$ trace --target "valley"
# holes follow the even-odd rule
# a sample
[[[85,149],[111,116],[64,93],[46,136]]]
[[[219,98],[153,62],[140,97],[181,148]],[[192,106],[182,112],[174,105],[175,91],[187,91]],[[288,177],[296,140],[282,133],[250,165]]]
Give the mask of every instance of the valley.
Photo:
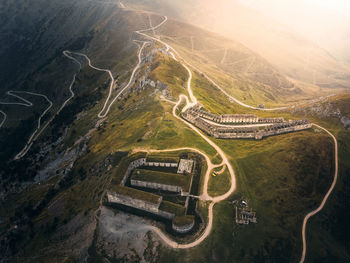
[[[25,90],[11,90],[6,93],[11,97],[1,101],[0,141],[7,150],[1,153],[2,183],[1,236],[4,241],[1,250],[8,259],[24,262],[141,262],[244,262],[261,261],[284,262],[305,262],[330,257],[349,259],[346,244],[330,232],[324,233],[324,239],[315,243],[324,214],[332,210],[338,200],[342,201],[343,174],[350,169],[346,159],[349,154],[349,132],[338,119],[349,114],[349,97],[340,90],[323,90],[314,96],[311,88],[296,84],[250,50],[232,41],[160,14],[142,10],[125,2],[90,1],[101,14],[93,17],[97,26],[88,30],[94,34],[81,45],[61,45],[59,55],[41,71],[34,74],[37,78],[56,69],[66,73],[56,84],[66,91],[57,90],[54,97],[43,89],[38,93]],[[199,167],[197,192],[181,193],[175,198],[166,191],[146,190],[147,175],[153,184],[167,184],[156,176],[158,169],[148,167],[144,163],[124,179],[124,172],[132,161],[151,156],[156,161],[191,156]],[[197,218],[187,234],[174,235],[174,224],[182,225],[175,215],[171,231],[169,223],[134,209],[111,205],[120,201],[122,205],[132,202],[154,201],[157,196],[157,208],[182,207],[181,197],[196,203],[196,209],[183,216]],[[255,129],[255,139],[259,131],[269,132],[273,126],[284,131],[261,137],[256,140],[238,136],[224,137],[216,136],[185,115],[197,108],[207,113],[196,117],[219,130]],[[234,221],[235,203],[245,199],[256,210],[257,224],[242,226]],[[15,122],[17,108],[28,107],[26,122],[37,125],[20,135],[24,121]],[[37,100],[31,101],[33,95],[46,100],[47,107],[39,111]],[[338,249],[326,242],[328,236],[337,239]],[[319,245],[328,252],[321,254],[314,252]],[[316,114],[315,107],[330,114]],[[175,179],[175,172],[161,171]],[[5,141],[12,134],[17,141]],[[260,78],[261,74],[269,74],[272,78]],[[129,196],[137,196],[127,202],[122,201]],[[205,114],[210,114],[216,118],[210,121]],[[89,5],[76,0],[74,5]],[[115,29],[116,17],[121,28]],[[253,64],[256,74],[249,73]],[[294,125],[305,125],[294,129]],[[341,113],[335,117],[334,111]],[[226,116],[229,121],[221,121]]]

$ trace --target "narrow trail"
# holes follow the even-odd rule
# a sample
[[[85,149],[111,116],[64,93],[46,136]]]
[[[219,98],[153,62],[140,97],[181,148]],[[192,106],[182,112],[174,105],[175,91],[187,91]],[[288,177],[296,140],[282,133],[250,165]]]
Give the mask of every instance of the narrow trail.
[[[111,71],[107,69],[105,69],[99,68],[93,65],[92,65],[91,61],[88,56],[84,54],[79,52],[67,51],[65,52],[70,52],[68,53],[73,54],[84,57],[87,60],[89,67],[98,71],[104,72],[108,73],[111,80],[110,82],[109,91],[107,98],[102,109],[98,114],[98,118],[102,118],[106,116],[108,112],[104,114],[102,113],[104,112],[107,105],[112,94],[112,92],[115,87],[115,80]]]
[[[31,95],[37,95],[37,93],[33,93],[25,91],[13,91],[11,90],[6,92],[7,95],[14,97],[22,101],[23,102],[0,102],[1,105],[19,105],[27,107],[29,107],[33,106],[33,103],[22,97],[14,93],[23,93]]]
[[[50,120],[48,120],[40,131],[35,137],[34,140],[38,140],[37,139],[41,134],[54,119],[56,116],[60,114],[60,113],[70,100],[71,100],[75,97],[75,93],[73,91],[73,86],[75,82],[77,73],[75,73],[69,87],[70,96],[67,98],[58,110],[55,115],[50,118]],[[76,59],[68,54],[71,52],[67,51],[63,51],[63,55],[72,60],[79,66],[79,71],[82,67],[82,64]]]
[[[18,99],[23,102],[0,102],[1,105],[18,105],[28,107],[32,107],[34,103],[14,93],[23,93],[31,95],[43,97],[47,101],[49,105],[42,113],[39,118],[37,122],[37,126],[31,135],[23,148],[14,158],[14,160],[18,160],[25,156],[33,144],[38,138],[55,117],[56,114],[57,116],[66,105],[74,96],[74,92],[72,90],[73,85],[75,81],[76,75],[74,73],[73,79],[69,87],[69,89],[71,96],[66,100],[53,117],[52,117],[42,126],[41,120],[53,106],[52,102],[46,95],[32,92],[24,91],[7,91],[6,94],[14,97]],[[67,51],[64,51],[63,54],[74,61],[79,65],[79,70],[81,67],[81,63],[73,57],[69,55]],[[0,124],[0,129],[6,120],[7,116],[6,112],[0,111],[4,115],[4,119]]]
[[[41,120],[51,108],[53,104],[51,100],[45,95],[37,93],[25,91],[13,91],[11,90],[6,92],[7,95],[14,97],[20,100],[22,102],[0,102],[1,105],[18,105],[28,107],[32,107],[33,103],[30,101],[15,93],[29,94],[27,95],[29,95],[41,97],[45,99],[48,103],[49,105],[42,113],[39,118],[37,122],[37,126],[36,128],[30,136],[22,150],[14,157],[14,160],[17,160],[23,157],[28,151],[31,147],[35,138],[41,127]],[[5,122],[7,118],[7,114],[5,112],[1,111],[1,113],[5,116],[0,125],[0,129],[2,127]]]
[[[220,62],[220,64],[224,64],[227,56],[228,50],[228,48],[225,48],[223,56]]]
[[[70,100],[74,98],[75,94],[72,89],[76,79],[76,75],[78,75],[75,73],[69,87],[70,97],[66,100],[64,102],[56,113],[56,115],[59,115],[62,110],[67,104]],[[81,70],[82,66],[82,64],[75,58],[68,54],[70,53],[70,52],[66,50],[64,52],[63,50],[63,55],[72,60],[79,66],[79,70]]]
[[[212,84],[218,89],[227,97],[231,100],[244,107],[249,108],[256,110],[267,111],[282,110],[293,107],[294,106],[290,106],[271,108],[261,108],[248,105],[240,101],[229,94],[214,81],[207,75],[201,71],[199,69],[188,62],[171,46],[165,42],[158,38],[142,33],[147,31],[152,30],[152,31],[156,29],[166,22],[168,20],[167,16],[164,16],[164,20],[158,25],[152,28],[148,29],[141,30],[135,31],[137,33],[145,37],[149,38],[158,42],[164,45],[167,49],[167,50],[171,50],[173,53],[172,57],[175,58],[175,56],[179,58],[179,59],[183,61],[183,66],[185,66],[186,70],[189,70],[187,66],[191,67],[192,68],[200,74],[202,75]],[[192,102],[194,102],[193,99]],[[190,96],[191,98],[191,93]]]
[[[28,152],[32,145],[34,141],[36,136],[40,130],[41,126],[41,120],[51,108],[53,104],[51,100],[49,100],[47,96],[42,94],[35,94],[44,98],[49,104],[49,105],[40,116],[37,122],[37,127],[29,138],[26,144],[22,150],[15,156],[14,160],[18,160],[24,156]]]
[[[125,87],[121,89],[113,99],[110,103],[110,101],[112,94],[112,93],[116,86],[115,84],[115,80],[111,71],[107,69],[100,68],[93,65],[89,57],[85,54],[79,52],[67,51],[66,52],[80,56],[84,57],[87,61],[89,66],[90,67],[98,71],[100,71],[108,73],[110,78],[111,79],[109,88],[109,92],[102,109],[98,114],[98,118],[103,118],[107,116],[112,106],[115,102],[125,90],[129,88],[133,83],[134,77],[136,72],[140,67],[142,60],[141,56],[143,50],[148,43],[147,41],[143,42],[141,48],[139,48],[138,57],[138,62],[136,66],[134,68],[130,77],[129,81]]]
[[[329,189],[323,199],[320,205],[314,210],[308,213],[305,217],[303,221],[302,230],[302,238],[303,246],[302,255],[299,263],[303,263],[305,261],[307,245],[306,238],[306,226],[310,218],[320,212],[324,207],[326,203],[336,184],[338,176],[338,145],[337,140],[333,134],[326,129],[319,125],[315,124],[312,124],[315,126],[323,130],[330,135],[333,140],[334,144],[334,150],[335,158],[334,162],[335,167],[334,176],[332,183]]]
[[[0,109],[0,113],[3,115],[3,119],[0,124],[0,129],[2,127],[5,122],[7,118],[7,114],[1,110]]]

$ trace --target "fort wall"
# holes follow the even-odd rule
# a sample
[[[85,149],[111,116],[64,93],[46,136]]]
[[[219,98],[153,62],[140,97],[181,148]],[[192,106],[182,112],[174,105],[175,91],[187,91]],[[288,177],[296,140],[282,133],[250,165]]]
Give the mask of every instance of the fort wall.
[[[179,233],[184,234],[189,232],[194,226],[195,222],[194,219],[191,223],[184,225],[178,225],[174,224],[174,223],[173,221],[172,226],[173,230],[174,230]]]
[[[161,190],[166,191],[178,193],[182,192],[182,188],[178,186],[165,184],[161,184],[152,182],[148,182],[144,181],[131,179],[130,183],[131,183],[132,186],[141,187],[151,189]]]
[[[162,199],[161,195],[157,203],[146,202],[148,201],[136,199],[129,196],[126,196],[116,193],[107,192],[107,198],[109,203],[115,203],[123,205],[145,211],[153,213],[158,213],[159,207],[162,200]]]
[[[131,162],[129,165],[127,170],[124,175],[123,180],[122,178],[121,185],[123,185],[124,186],[128,178],[133,170],[139,167],[144,165],[146,162],[146,158],[141,158]]]

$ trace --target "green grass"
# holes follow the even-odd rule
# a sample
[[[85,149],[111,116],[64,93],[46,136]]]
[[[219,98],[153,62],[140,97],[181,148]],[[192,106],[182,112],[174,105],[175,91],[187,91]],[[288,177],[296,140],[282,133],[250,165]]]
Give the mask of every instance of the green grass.
[[[173,156],[164,156],[157,154],[159,155],[155,155],[151,154],[153,155],[147,155],[146,161],[149,162],[161,162],[174,163],[178,163],[179,161],[179,157]]]
[[[254,261],[293,262],[299,258],[301,251],[301,241],[300,236],[302,217],[309,211],[316,206],[323,196],[329,186],[332,175],[332,155],[333,149],[331,140],[325,134],[308,131],[299,133],[289,134],[269,138],[258,142],[241,140],[236,141],[216,140],[229,156],[235,156],[235,159],[231,161],[235,169],[237,180],[237,189],[231,199],[242,197],[246,198],[252,208],[256,210],[258,223],[247,226],[239,226],[234,223],[234,206],[227,200],[214,206],[214,221],[213,232],[200,246],[180,254],[165,249],[161,262],[181,260],[185,262],[250,262]],[[211,181],[223,175],[212,177]],[[226,184],[222,183],[221,187]]]
[[[211,172],[211,174],[208,185],[208,194],[214,197],[217,196],[224,194],[230,189],[231,184],[231,180],[230,175],[227,169],[225,169],[225,171],[221,174],[216,175],[218,176],[213,177]]]
[[[144,152],[139,152],[134,154],[133,154],[126,157],[122,159],[120,163],[116,169],[117,170],[113,172],[114,175],[112,181],[115,184],[120,184],[129,166],[132,161],[142,158],[144,158],[146,157],[146,153]]]
[[[168,173],[149,170],[139,169],[135,169],[132,174],[131,177],[132,180],[137,180],[154,183],[155,183],[178,186],[182,188],[182,190],[188,192],[189,190],[192,177],[192,175],[185,175],[172,173]]]
[[[150,74],[150,79],[155,81],[159,80],[171,87],[171,94],[175,99],[182,93],[186,93],[186,89],[184,87],[188,78],[188,74],[186,70],[179,62],[175,61],[169,57],[162,54],[157,54],[154,60],[152,70]]]
[[[186,211],[185,207],[178,204],[176,204],[172,202],[170,202],[163,200],[160,205],[159,209],[166,212],[172,213],[178,216],[183,215],[184,215]]]
[[[175,216],[173,220],[173,224],[177,226],[185,226],[190,224],[194,222],[194,216],[190,215],[186,215],[182,216]]]

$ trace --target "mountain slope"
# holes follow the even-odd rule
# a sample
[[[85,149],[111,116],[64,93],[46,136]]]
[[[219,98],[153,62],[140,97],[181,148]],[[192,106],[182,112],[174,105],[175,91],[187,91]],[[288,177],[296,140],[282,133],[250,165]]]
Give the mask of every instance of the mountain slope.
[[[177,1],[161,1],[161,2],[145,0],[130,0],[125,1],[126,5],[135,6],[135,7],[158,12],[160,9],[163,14],[167,14],[175,18],[216,32],[227,37],[240,42],[259,54],[266,59],[277,69],[283,74],[298,81],[305,82],[309,86],[317,85],[322,88],[329,88],[334,90],[339,89],[350,88],[350,67],[338,61],[327,52],[308,40],[298,35],[290,29],[281,25],[267,17],[256,11],[243,6],[235,1],[221,0],[215,2],[192,0],[185,3]]]

